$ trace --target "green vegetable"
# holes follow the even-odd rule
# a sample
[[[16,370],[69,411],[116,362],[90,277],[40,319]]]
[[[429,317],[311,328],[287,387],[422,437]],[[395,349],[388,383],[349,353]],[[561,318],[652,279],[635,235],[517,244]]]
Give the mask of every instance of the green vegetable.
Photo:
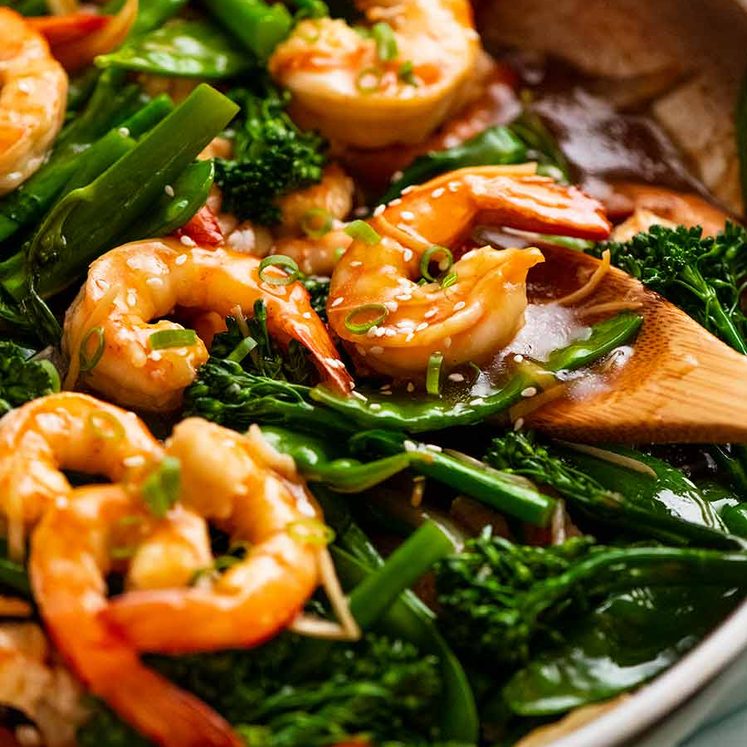
[[[729,224],[716,237],[703,237],[701,228],[653,226],[648,232],[636,235],[629,242],[600,244],[594,252],[599,255],[604,249],[610,249],[612,263],[619,267],[684,310],[704,327],[739,352],[747,354],[747,319],[741,307],[741,297],[744,281],[747,276],[747,232],[740,226]]]
[[[167,455],[152,473],[145,480],[142,487],[142,494],[143,500],[152,514],[162,519],[178,499],[181,486],[181,478],[180,463],[178,459]]]
[[[292,16],[282,3],[267,4],[261,0],[205,0],[206,8],[260,61],[266,61],[276,46],[289,34],[292,24]]]
[[[694,543],[707,546],[742,547],[742,542],[730,536],[718,514],[695,484],[680,471],[661,460],[633,450],[611,447],[613,452],[641,463],[655,472],[655,477],[597,457],[569,449],[550,448],[530,433],[511,433],[493,440],[485,458],[493,466],[528,478],[541,485],[550,487],[567,500],[570,506],[578,508],[594,519],[624,527],[642,536],[687,545]]]
[[[235,132],[233,160],[216,159],[216,181],[223,193],[224,208],[241,219],[250,219],[265,225],[274,225],[280,220],[280,210],[277,205],[277,199],[286,193],[320,181],[325,160],[324,154],[325,142],[315,133],[301,131],[292,121],[285,110],[289,100],[288,95],[267,84],[260,96],[245,89],[237,89],[230,95],[241,106],[241,114],[233,124]],[[283,8],[281,4],[272,8]]]
[[[322,320],[326,322],[326,306],[329,293],[330,279],[317,276],[309,276],[301,278],[301,282],[309,293],[311,305],[314,311],[319,315]]]
[[[164,76],[191,77],[210,80],[230,78],[250,71],[255,63],[237,43],[218,26],[207,20],[194,20],[176,19],[159,28],[132,40],[110,53],[96,58],[96,65],[102,68],[115,68]]]
[[[188,329],[165,329],[151,333],[148,339],[148,344],[151,350],[157,350],[194,345],[198,339],[195,331]]]
[[[0,340],[0,416],[32,399],[60,391],[60,377],[58,371],[50,361],[31,358],[31,352],[10,341]]]
[[[138,13],[136,20],[130,32],[129,40],[136,40],[142,35],[160,27],[167,21],[178,13],[187,4],[187,0],[139,0]]]
[[[739,161],[740,173],[740,181],[743,201],[747,206],[747,75],[742,81],[735,114],[735,134],[737,142],[737,152]]]

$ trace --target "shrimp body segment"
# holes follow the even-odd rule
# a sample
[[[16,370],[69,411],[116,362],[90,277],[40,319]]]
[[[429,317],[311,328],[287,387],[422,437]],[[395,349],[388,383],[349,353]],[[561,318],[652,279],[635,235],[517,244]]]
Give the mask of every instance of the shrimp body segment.
[[[46,40],[19,14],[7,8],[0,8],[0,196],[14,190],[39,168],[62,125],[66,106],[68,79],[63,67],[52,57]]]
[[[34,400],[7,414],[0,422],[0,508],[12,527],[14,523],[33,524],[56,498],[67,495],[72,488],[61,470],[71,470],[94,475],[103,475],[114,481],[135,479],[163,457],[163,448],[140,420],[133,414],[84,394],[66,392],[54,394]]]
[[[206,578],[191,587],[130,591],[112,600],[104,615],[141,650],[175,653],[252,646],[263,642],[284,628],[300,611],[318,584],[318,541],[305,540],[304,527],[318,525],[317,510],[290,461],[273,451],[254,426],[247,437],[195,417],[179,422],[166,448],[169,454],[180,459],[182,467],[182,502],[187,508],[217,524],[236,540],[251,543],[246,557],[214,580]]]
[[[278,46],[269,61],[269,70],[277,81],[292,92],[294,99],[292,114],[305,126],[321,130],[329,138],[352,146],[376,148],[396,143],[412,143],[421,141],[465,104],[475,93],[471,85],[480,53],[480,46],[468,0],[385,0],[360,4],[369,22],[387,22],[393,31],[394,47],[382,60],[375,39],[364,37],[341,20],[327,18],[301,21],[287,40]]]
[[[173,410],[179,405],[183,389],[194,380],[197,368],[209,357],[205,345],[200,339],[160,349],[150,343],[152,334],[166,330],[182,330],[181,325],[165,320],[150,322],[171,313],[175,308],[228,316],[239,307],[246,316],[252,315],[255,301],[262,299],[266,304],[270,331],[285,345],[293,338],[311,351],[322,376],[330,385],[342,391],[349,391],[351,380],[324,325],[312,308],[306,290],[300,283],[272,284],[260,279],[259,258],[225,249],[207,249],[186,246],[177,240],[163,239],[131,243],[110,251],[92,264],[86,282],[66,315],[63,345],[73,360],[90,330],[96,330],[102,346],[101,355],[95,366],[82,374],[81,381],[104,395],[125,405],[150,410]]]
[[[609,225],[599,204],[575,189],[555,184],[551,179],[520,173],[526,167],[480,167],[452,172],[413,189],[377,212],[369,222],[374,231],[373,244],[370,236],[356,239],[339,262],[332,277],[327,308],[330,327],[344,341],[359,367],[398,377],[423,377],[432,354],[440,353],[447,368],[468,362],[484,363],[511,340],[523,323],[523,314],[527,304],[525,284],[528,269],[544,260],[538,248],[497,250],[486,246],[468,252],[450,267],[451,283],[419,283],[423,255],[434,247],[457,247],[477,222],[525,230],[599,239],[609,235]],[[436,249],[434,259],[443,260],[444,254]]]
[[[119,484],[76,489],[69,500],[58,502],[47,511],[33,534],[29,569],[35,598],[48,630],[62,656],[91,692],[102,698],[124,719],[157,744],[166,747],[238,747],[241,743],[228,724],[205,704],[143,665],[135,648],[100,616],[107,604],[105,577],[112,565],[114,529],[135,512],[132,498]]]

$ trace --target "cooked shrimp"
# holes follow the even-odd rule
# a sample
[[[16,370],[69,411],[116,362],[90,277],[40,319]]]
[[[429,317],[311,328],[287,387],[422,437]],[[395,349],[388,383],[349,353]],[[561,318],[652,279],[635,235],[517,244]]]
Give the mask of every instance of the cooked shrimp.
[[[0,196],[14,190],[39,168],[62,125],[65,113],[68,83],[67,75],[61,65],[51,55],[48,44],[41,34],[35,31],[21,15],[7,8],[0,8],[0,98]]]
[[[242,743],[224,720],[196,697],[180,689],[142,664],[135,648],[101,616],[107,605],[106,576],[113,564],[115,530],[134,514],[133,499],[120,485],[80,487],[66,500],[56,502],[45,514],[33,534],[29,570],[35,599],[48,630],[62,656],[92,693],[104,699],[120,716],[148,738],[165,747],[238,747]]]
[[[463,169],[434,179],[375,212],[369,223],[374,236],[356,239],[339,262],[332,277],[327,309],[331,329],[344,340],[359,366],[394,376],[424,376],[430,356],[441,352],[446,368],[467,362],[484,362],[511,340],[522,324],[526,302],[525,279],[529,269],[544,259],[537,248],[496,250],[486,246],[469,252],[450,267],[452,283],[445,287],[434,281],[420,286],[421,261],[426,253],[442,263],[448,256],[436,247],[452,247],[465,238],[477,221],[525,230],[599,239],[610,233],[601,205],[574,188],[558,185],[550,179],[527,174],[527,167],[489,167]]]
[[[317,517],[317,509],[302,483],[296,476],[292,461],[276,453],[260,436],[255,426],[247,437],[199,419],[191,418],[178,423],[166,448],[169,454],[180,459],[182,471],[182,503],[228,532],[234,540],[251,543],[245,558],[216,579],[187,588],[128,592],[112,600],[105,614],[141,650],[177,653],[257,645],[277,633],[297,615],[318,584],[318,556],[323,526]]]
[[[72,470],[93,475],[103,475],[116,482],[126,477],[135,479],[162,457],[163,449],[143,423],[133,414],[84,394],[72,393],[56,393],[34,400],[7,414],[0,422],[0,509],[9,521],[9,529],[35,523],[54,499],[69,494],[71,487],[62,470]]]
[[[369,22],[387,22],[391,27],[394,44],[383,44],[387,49],[384,54],[377,53],[377,40],[359,34],[342,20],[326,18],[305,20],[298,24],[289,38],[278,46],[269,61],[269,70],[276,80],[293,93],[292,115],[305,126],[318,129],[335,141],[359,147],[375,148],[397,143],[414,143],[424,139],[476,94],[472,82],[480,51],[480,46],[468,0],[386,0],[376,3],[370,0],[359,3]]]
[[[71,357],[71,365],[90,354],[91,336],[96,336],[98,361],[80,376],[82,383],[122,404],[149,410],[173,410],[179,405],[183,390],[194,380],[197,369],[208,357],[205,345],[199,338],[178,340],[172,348],[156,349],[151,343],[153,333],[182,330],[180,325],[170,321],[150,322],[171,313],[176,308],[229,315],[239,306],[245,315],[252,315],[254,302],[262,298],[266,304],[270,329],[284,345],[294,338],[310,350],[324,379],[339,390],[349,391],[351,380],[324,325],[312,309],[307,292],[300,283],[271,284],[267,277],[285,283],[285,273],[269,268],[264,281],[259,277],[259,258],[223,249],[206,249],[188,246],[171,238],[130,243],[108,252],[91,265],[87,280],[65,317],[63,345]]]

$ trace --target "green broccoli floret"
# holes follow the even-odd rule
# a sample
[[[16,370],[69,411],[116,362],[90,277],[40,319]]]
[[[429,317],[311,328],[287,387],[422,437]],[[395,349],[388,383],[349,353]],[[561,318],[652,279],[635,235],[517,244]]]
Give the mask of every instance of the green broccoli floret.
[[[743,354],[747,354],[747,319],[741,305],[742,290],[747,273],[747,231],[739,226],[727,224],[726,229],[713,237],[703,237],[701,228],[652,226],[648,232],[638,234],[627,242],[599,244],[594,252],[599,255],[605,249],[610,249],[612,263],[640,280],[643,284],[662,295],[685,311],[709,331]]]
[[[31,358],[32,352],[11,341],[0,341],[0,415],[31,400],[60,390],[60,376],[54,365],[49,360],[36,360]]]
[[[149,657],[149,663],[182,687],[189,689],[228,719],[250,747],[325,747],[359,735],[376,745],[395,740],[410,745],[433,745],[436,703],[441,691],[438,659],[424,655],[412,644],[368,633],[360,643],[335,645],[325,662],[324,671],[301,682],[293,682],[289,677],[297,650],[297,638],[285,635],[260,649],[174,657]],[[78,738],[81,745],[103,747],[147,743],[132,740],[132,732],[101,703],[96,703],[93,717],[80,729]]]
[[[302,131],[293,123],[286,111],[290,96],[267,83],[263,93],[258,95],[246,89],[235,89],[230,95],[242,108],[235,125],[234,153],[232,160],[216,159],[216,182],[222,190],[224,208],[241,219],[250,219],[265,225],[273,225],[279,222],[281,216],[276,199],[289,192],[320,181],[325,160],[326,142],[316,133]]]

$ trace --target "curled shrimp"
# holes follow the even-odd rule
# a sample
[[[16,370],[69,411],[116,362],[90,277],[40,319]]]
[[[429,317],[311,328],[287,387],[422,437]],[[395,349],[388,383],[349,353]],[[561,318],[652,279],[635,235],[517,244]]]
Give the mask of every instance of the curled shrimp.
[[[480,46],[468,0],[371,0],[358,3],[369,22],[389,23],[391,39],[378,40],[361,34],[339,19],[309,19],[298,24],[288,39],[276,48],[269,62],[269,70],[276,80],[293,93],[292,114],[302,125],[320,130],[328,137],[338,142],[360,147],[375,148],[397,143],[419,142],[464,105],[475,93],[471,84],[480,52]]]
[[[538,248],[496,250],[487,246],[469,251],[449,268],[450,283],[418,283],[429,256],[442,263],[448,256],[440,247],[455,247],[466,237],[477,221],[524,230],[598,239],[608,236],[610,228],[600,204],[576,189],[556,184],[551,179],[529,174],[526,167],[487,167],[464,169],[431,180],[376,211],[368,224],[373,231],[355,240],[339,262],[332,277],[327,308],[330,327],[345,343],[360,367],[395,376],[424,376],[431,355],[441,352],[446,368],[470,361],[481,364],[511,340],[522,324],[526,301],[525,278],[530,268],[544,260]]]
[[[0,98],[0,195],[6,194],[20,185],[41,166],[51,145],[62,125],[65,113],[68,83],[67,75],[61,65],[52,57],[46,40],[19,14],[7,8],[0,8]]]
[[[255,425],[247,437],[195,417],[179,422],[166,446],[169,454],[180,459],[182,467],[182,503],[197,514],[216,523],[236,540],[250,544],[246,557],[217,578],[186,588],[132,591],[113,599],[104,614],[141,650],[178,653],[257,645],[271,637],[293,620],[318,585],[318,556],[321,525],[315,504],[296,475],[293,461],[276,453],[263,439]]]
[[[95,475],[103,475],[116,482],[126,477],[134,482],[162,457],[162,447],[138,418],[133,414],[84,394],[72,393],[57,393],[36,399],[9,413],[0,420],[0,508],[9,522],[9,544],[17,555],[22,549],[22,534],[24,526],[33,525],[54,500],[69,493],[71,487],[62,470],[70,470]]]
[[[107,607],[106,575],[114,567],[119,528],[132,525],[129,521],[138,512],[132,497],[120,484],[78,488],[65,500],[58,501],[47,510],[32,536],[29,570],[34,596],[45,624],[61,655],[92,693],[102,698],[124,719],[144,735],[164,747],[238,747],[241,743],[226,721],[201,701],[143,665],[136,650],[101,614]]]
[[[63,346],[71,358],[71,367],[95,354],[94,365],[81,372],[82,383],[122,404],[149,410],[172,410],[180,404],[183,389],[194,380],[197,368],[206,361],[208,354],[203,340],[186,338],[162,349],[152,342],[152,334],[183,329],[180,325],[167,320],[149,321],[170,314],[177,306],[193,312],[214,312],[224,317],[234,313],[237,305],[244,314],[251,315],[255,301],[262,299],[267,307],[268,327],[285,345],[293,338],[310,350],[323,379],[338,390],[349,391],[351,380],[324,325],[312,308],[305,288],[298,282],[287,282],[285,274],[272,268],[260,278],[259,258],[225,249],[202,249],[171,239],[160,239],[130,243],[106,253],[91,265],[87,280],[65,317]],[[74,368],[68,383],[74,382],[76,377]],[[88,352],[96,344],[95,353]]]

